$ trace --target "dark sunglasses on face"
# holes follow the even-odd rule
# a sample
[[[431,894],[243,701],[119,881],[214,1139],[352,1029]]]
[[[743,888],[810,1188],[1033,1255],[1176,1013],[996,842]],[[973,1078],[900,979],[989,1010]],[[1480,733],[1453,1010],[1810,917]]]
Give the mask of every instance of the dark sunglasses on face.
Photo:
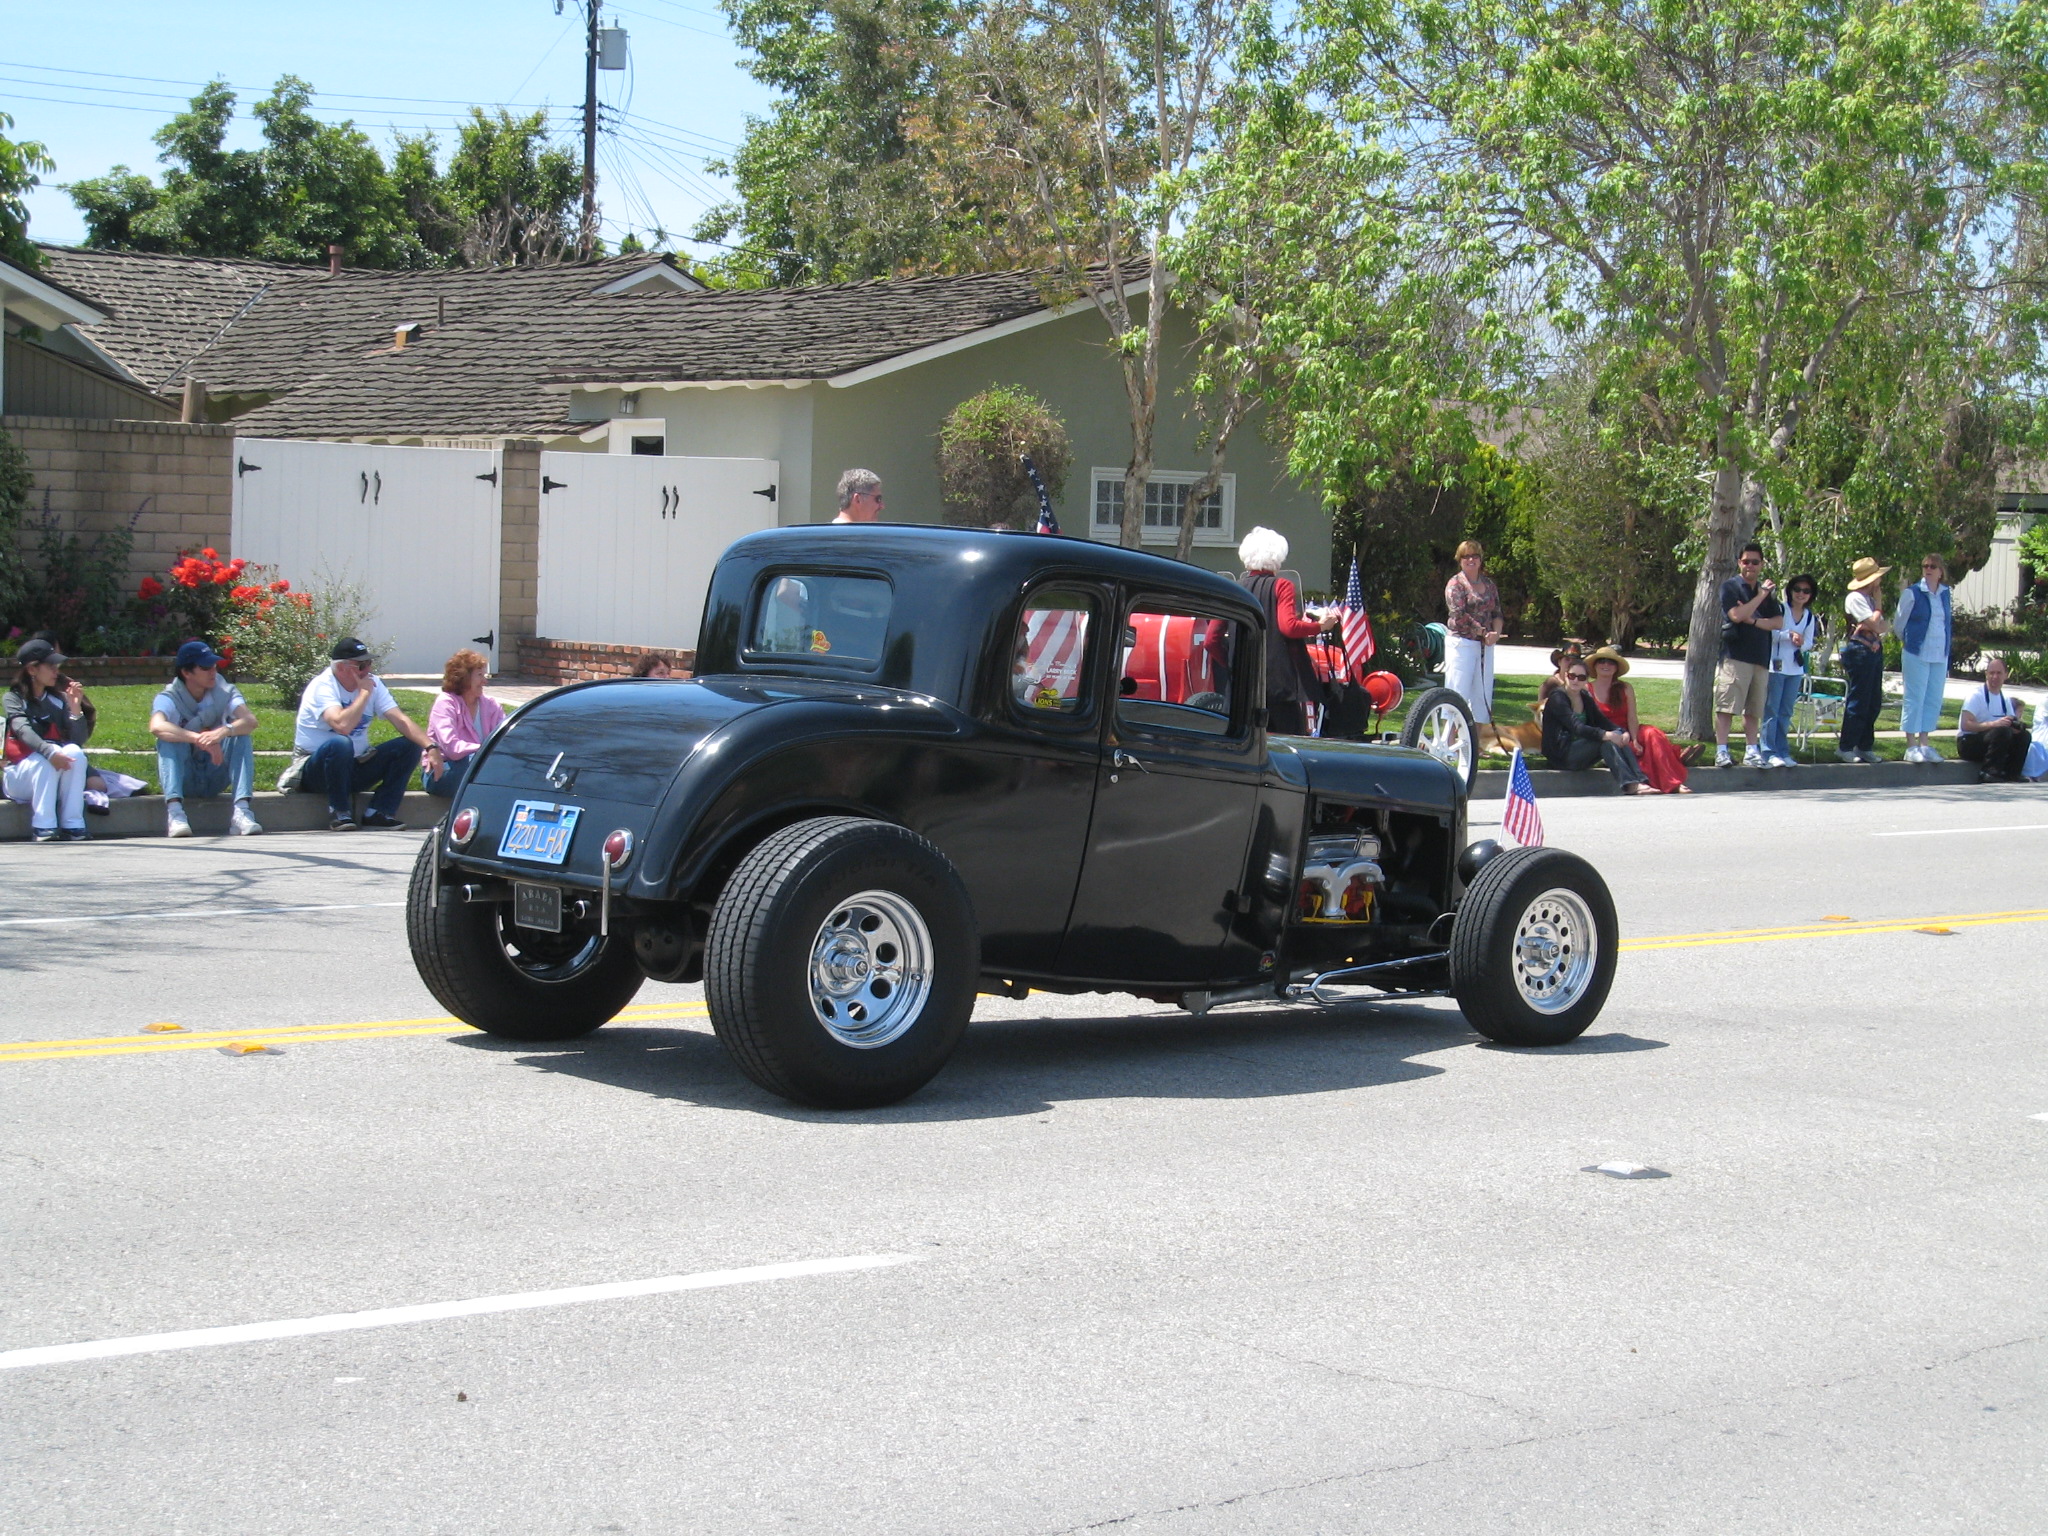
[[[1568,680],[1577,681],[1584,681],[1588,679],[1588,674],[1583,671],[1575,671],[1567,674]]]

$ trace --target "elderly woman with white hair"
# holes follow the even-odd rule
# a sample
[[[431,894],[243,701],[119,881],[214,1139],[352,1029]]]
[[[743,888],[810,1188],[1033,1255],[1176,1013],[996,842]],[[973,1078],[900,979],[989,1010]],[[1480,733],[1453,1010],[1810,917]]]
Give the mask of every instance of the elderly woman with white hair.
[[[1244,573],[1236,579],[1262,607],[1266,618],[1266,696],[1269,730],[1282,734],[1307,734],[1307,705],[1319,698],[1320,684],[1306,644],[1324,629],[1335,627],[1335,620],[1320,620],[1303,614],[1296,585],[1278,574],[1288,556],[1289,544],[1283,535],[1264,527],[1254,527],[1238,545]]]

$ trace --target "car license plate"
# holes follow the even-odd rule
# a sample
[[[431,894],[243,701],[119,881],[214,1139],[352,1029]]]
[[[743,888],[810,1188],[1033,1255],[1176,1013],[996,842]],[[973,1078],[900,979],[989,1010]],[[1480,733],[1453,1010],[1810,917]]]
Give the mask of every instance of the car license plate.
[[[515,802],[499,851],[499,857],[556,865],[564,862],[581,811],[581,807],[523,800]]]
[[[514,881],[513,886],[515,925],[525,928],[558,933],[562,931],[562,891],[556,887]]]

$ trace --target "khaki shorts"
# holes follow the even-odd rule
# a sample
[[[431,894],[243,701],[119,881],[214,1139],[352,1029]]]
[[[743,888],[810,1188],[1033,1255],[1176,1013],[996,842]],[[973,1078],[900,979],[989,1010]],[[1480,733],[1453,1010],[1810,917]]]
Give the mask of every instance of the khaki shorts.
[[[1769,671],[1765,665],[1723,658],[1718,670],[1715,708],[1718,713],[1729,715],[1761,716],[1766,706]]]

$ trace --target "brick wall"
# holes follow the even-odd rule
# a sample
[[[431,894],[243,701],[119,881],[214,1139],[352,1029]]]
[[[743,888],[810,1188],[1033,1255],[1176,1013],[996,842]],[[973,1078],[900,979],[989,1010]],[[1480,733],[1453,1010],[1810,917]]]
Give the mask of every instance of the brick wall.
[[[518,641],[535,635],[537,626],[538,537],[540,490],[540,444],[534,440],[507,440],[502,449],[500,499],[500,596],[498,629],[500,667],[516,658]]]
[[[63,669],[65,675],[74,678],[87,688],[144,684],[165,684],[174,673],[173,658],[169,656],[148,657],[67,657]]]
[[[133,578],[163,572],[181,549],[215,548],[225,556],[230,553],[233,441],[232,426],[161,421],[103,421],[13,415],[0,417],[0,423],[27,455],[35,483],[21,538],[31,553],[37,544],[36,527],[47,512],[61,531],[94,534],[132,525],[136,536],[128,564]]]
[[[557,684],[598,678],[631,676],[642,657],[652,654],[668,658],[677,675],[687,677],[694,664],[694,650],[568,641],[526,635],[517,642],[517,670],[519,675]]]

